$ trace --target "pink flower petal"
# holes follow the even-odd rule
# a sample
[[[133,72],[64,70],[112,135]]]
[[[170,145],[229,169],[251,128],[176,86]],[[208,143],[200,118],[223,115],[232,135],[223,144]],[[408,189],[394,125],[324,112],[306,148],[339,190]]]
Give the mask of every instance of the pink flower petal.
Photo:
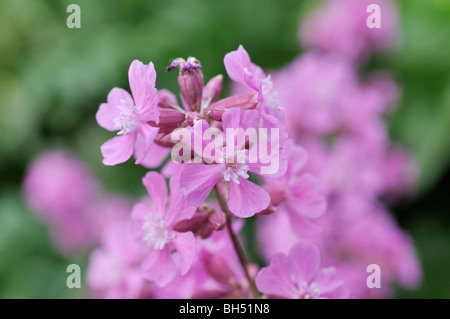
[[[143,183],[146,188],[148,193],[150,196],[155,212],[164,217],[166,209],[167,199],[168,192],[166,182],[163,176],[156,172],[148,172],[142,179]]]
[[[239,217],[244,218],[250,217],[259,212],[267,208],[270,203],[270,195],[261,187],[243,178],[239,179],[240,185],[233,182],[229,182],[229,197],[227,202],[229,210],[235,215]]]
[[[165,286],[173,280],[177,272],[176,266],[172,258],[171,253],[167,245],[163,250],[157,251],[151,250],[150,254],[144,261],[141,267],[142,275],[146,280],[154,281],[157,285],[161,287]]]
[[[285,255],[278,253],[273,256],[269,266],[262,268],[255,278],[256,285],[259,291],[270,296],[289,298],[296,298],[295,292],[296,288],[291,277],[289,261]]]
[[[153,63],[151,62],[147,65],[143,64],[141,61],[135,60],[131,63],[129,70],[129,78],[130,88],[141,120],[145,122],[153,120],[157,123],[159,122],[159,110],[157,106],[159,100],[157,91],[155,87],[156,75]]]
[[[170,180],[170,203],[165,220],[168,227],[172,226],[180,220],[189,219],[193,216],[197,207],[189,206],[185,197],[180,187],[179,176],[173,176]]]
[[[304,148],[299,145],[294,144],[291,140],[285,144],[283,148],[283,152],[285,153],[288,158],[288,167],[286,173],[287,176],[291,176],[298,175],[301,171],[305,165],[308,159],[308,152]]]
[[[151,126],[147,124],[142,124],[139,129],[136,143],[135,152],[134,154],[136,159],[135,164],[141,164],[145,160],[157,134],[159,132],[159,128]]]
[[[294,208],[289,205],[285,205],[287,210],[289,219],[293,230],[300,238],[307,239],[313,239],[319,236],[323,229],[321,225],[313,220],[298,215]]]
[[[117,129],[115,125],[114,120],[116,118],[120,115],[120,109],[117,107],[113,105],[106,103],[102,103],[99,108],[96,114],[96,119],[98,124],[109,131],[116,131]]]
[[[134,105],[133,99],[128,92],[120,88],[113,88],[108,95],[107,99],[107,103],[101,104],[96,114],[96,119],[98,124],[102,127],[110,131],[114,131],[118,130],[115,126],[114,119],[118,117],[121,113],[121,106],[125,104],[126,105]]]
[[[180,184],[186,196],[187,202],[191,205],[197,207],[201,205],[206,199],[217,182],[221,179],[223,175],[219,166],[217,165],[193,164],[186,164],[180,175]]]
[[[244,146],[246,141],[255,138],[258,133],[259,119],[259,112],[256,110],[247,110],[245,111],[237,107],[226,110],[222,118],[222,123],[224,134],[225,142],[229,144],[228,139],[231,139],[230,133],[235,135],[233,144],[235,145],[235,150],[241,150]],[[247,132],[252,135],[248,136],[243,134],[247,129],[254,129]],[[241,128],[243,132],[239,132]],[[236,129],[240,129],[237,132]]]
[[[87,282],[90,288],[96,290],[100,290],[107,289],[117,284],[121,277],[123,270],[120,266],[116,258],[110,253],[106,249],[98,248],[92,252],[90,257],[89,266],[87,272]]]
[[[138,60],[134,60],[131,64],[128,72],[130,88],[134,99],[136,107],[141,108],[145,106],[146,100],[148,100],[148,96],[145,95],[149,88],[155,87],[156,75],[152,61],[147,66]]]
[[[155,143],[153,143],[149,148],[147,154],[140,164],[142,166],[146,168],[155,168],[160,166],[168,156],[171,150],[170,148],[164,147],[161,146]],[[138,138],[136,144],[135,153],[138,148],[143,147],[140,143],[143,143],[143,139],[138,136]]]
[[[177,233],[175,238],[171,242],[175,247],[180,258],[179,259],[177,265],[181,272],[181,275],[185,275],[189,270],[194,262],[194,258],[196,254],[196,241],[195,237],[192,232],[187,232],[183,233]]]
[[[143,224],[145,223],[145,219],[148,214],[152,212],[151,208],[146,205],[142,203],[138,203],[133,206],[133,208],[131,212],[131,218],[132,220],[131,229],[136,240],[142,240],[143,236]]]
[[[321,262],[321,254],[319,248],[315,245],[303,243],[299,243],[292,248],[289,253],[288,257],[290,265],[296,279],[297,283],[304,281],[309,282],[315,277],[319,270]]]
[[[136,139],[136,134],[132,133],[127,135],[121,136],[117,136],[107,141],[101,146],[101,150],[103,157],[103,165],[114,165],[122,163],[128,160],[132,155]]]
[[[242,84],[247,85],[247,84],[244,78],[245,73],[244,72],[245,67],[250,71],[252,70],[252,66],[250,58],[247,52],[240,44],[239,47],[236,51],[232,51],[226,54],[224,58],[224,63],[228,76],[234,81]]]
[[[317,276],[313,281],[318,284],[320,291],[320,298],[340,299],[344,299],[349,297],[349,291],[345,284],[343,280],[341,280],[335,268],[333,267],[328,267],[320,270]]]
[[[326,210],[326,202],[325,198],[321,193],[318,179],[310,174],[303,174],[292,184],[290,188],[292,195],[290,199],[289,204],[290,208],[298,214],[304,217],[311,218],[317,218],[324,214]]]
[[[162,175],[169,178],[176,175],[178,176],[185,166],[184,164],[176,162],[172,160],[169,160],[163,167],[161,170]]]

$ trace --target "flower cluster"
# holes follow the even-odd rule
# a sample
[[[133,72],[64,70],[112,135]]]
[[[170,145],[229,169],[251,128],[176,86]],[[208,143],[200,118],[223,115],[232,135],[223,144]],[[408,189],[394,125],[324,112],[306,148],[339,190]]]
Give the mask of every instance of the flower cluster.
[[[246,92],[219,99],[222,82],[222,75],[215,76],[204,85],[201,63],[193,57],[174,59],[167,68],[168,72],[177,68],[181,99],[179,104],[175,94],[165,89],[155,90],[156,74],[152,62],[147,65],[134,60],[128,72],[132,97],[123,89],[115,88],[109,93],[107,102],[101,105],[96,116],[98,124],[111,131],[118,131],[117,136],[106,142],[101,148],[105,165],[113,165],[125,162],[133,153],[137,163],[149,168],[159,166],[170,150],[172,158],[162,169],[163,175],[150,170],[142,180],[149,196],[135,205],[131,212],[130,233],[134,241],[124,240],[120,245],[114,244],[113,234],[124,229],[114,229],[107,232],[102,246],[93,253],[89,270],[89,281],[93,289],[104,296],[141,297],[235,297],[256,298],[263,294],[286,298],[347,297],[347,289],[333,267],[322,268],[319,247],[299,243],[289,257],[276,256],[269,266],[260,270],[258,266],[248,262],[238,234],[245,218],[274,213],[281,204],[291,207],[292,219],[307,232],[311,231],[309,226],[326,211],[326,204],[316,177],[300,172],[306,161],[306,151],[294,144],[288,136],[279,97],[270,77],[252,62],[246,50],[241,46],[224,56],[225,69],[232,80],[245,88]],[[286,271],[293,279],[290,285],[291,293],[283,293],[270,278],[273,272]],[[140,280],[136,279],[136,268],[140,268]],[[216,200],[207,200],[212,191]],[[279,198],[272,193],[279,187]],[[170,196],[165,179],[169,179]],[[299,257],[302,264],[298,268]],[[108,261],[116,266],[108,266]]]
[[[309,216],[320,217],[313,220],[314,224],[307,218],[301,225],[292,218],[296,211],[307,212],[297,201],[302,197],[296,193],[303,189],[314,191],[313,182],[305,177],[296,185],[289,181],[289,177],[298,175],[289,170],[282,184],[270,182],[265,186],[275,204],[282,200],[277,206],[277,213],[259,221],[258,238],[260,251],[267,259],[279,252],[288,253],[299,241],[316,244],[322,249],[325,266],[334,266],[350,289],[350,297],[357,298],[392,296],[392,282],[408,287],[416,286],[421,280],[421,270],[411,240],[396,223],[387,210],[386,204],[390,203],[412,191],[417,172],[412,160],[406,151],[390,141],[383,118],[384,114],[393,110],[400,93],[394,80],[385,72],[366,74],[364,81],[359,75],[360,64],[375,50],[386,48],[392,41],[392,35],[396,33],[396,10],[389,1],[340,0],[336,1],[325,1],[301,26],[300,31],[303,44],[309,49],[285,67],[272,75],[273,84],[279,94],[283,106],[288,131],[297,148],[295,156],[292,145],[288,161],[294,163],[296,172],[302,171],[304,176],[311,174],[317,177],[327,203],[327,212],[323,216],[311,211]],[[378,3],[382,9],[384,26],[380,29],[364,28],[368,3]],[[369,264],[378,264],[382,270],[381,289],[371,289],[361,284],[368,275],[366,269]],[[339,28],[329,28],[335,20]],[[305,152],[299,145],[303,146],[308,152],[308,161]]]
[[[384,73],[370,75],[363,82],[358,75],[358,67],[373,50],[387,47],[395,30],[395,10],[383,0],[389,22],[383,32],[357,31],[366,25],[360,0],[333,0],[324,3],[301,27],[302,40],[309,50],[282,69],[269,75],[253,62],[242,45],[224,56],[225,69],[232,82],[232,95],[220,99],[223,75],[214,76],[205,85],[201,62],[193,57],[173,59],[166,71],[178,70],[180,100],[169,89],[156,89],[156,72],[152,62],[145,64],[136,60],[131,63],[128,76],[131,93],[114,87],[96,113],[98,125],[117,134],[101,146],[104,165],[115,165],[125,162],[133,155],[136,163],[150,170],[164,164],[160,172],[150,171],[141,179],[147,194],[124,214],[115,212],[116,207],[101,206],[98,199],[105,197],[93,178],[76,159],[58,152],[45,155],[34,163],[25,182],[25,192],[30,205],[53,227],[58,243],[78,243],[81,239],[97,245],[90,258],[87,277],[93,296],[109,298],[317,298],[380,297],[388,295],[393,281],[410,287],[420,281],[420,269],[410,238],[401,230],[387,211],[386,202],[394,200],[413,187],[415,169],[407,152],[390,142],[382,117],[385,112],[393,109],[399,93],[394,80]],[[258,247],[246,247],[259,252],[268,263],[264,268],[249,261],[241,231],[248,218],[255,218]],[[370,290],[366,285],[366,266],[377,263],[382,268],[382,289]],[[331,18],[339,21],[340,30],[326,28],[324,24]],[[164,161],[170,155],[172,160]]]

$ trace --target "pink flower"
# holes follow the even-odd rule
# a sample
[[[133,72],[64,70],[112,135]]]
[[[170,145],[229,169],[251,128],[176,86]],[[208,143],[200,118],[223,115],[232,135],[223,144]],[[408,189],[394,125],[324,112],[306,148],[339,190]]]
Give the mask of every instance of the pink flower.
[[[90,245],[95,241],[95,235],[90,227],[89,216],[85,213],[86,209],[100,193],[100,188],[95,178],[84,164],[69,151],[65,150],[52,150],[39,155],[30,166],[24,181],[23,188],[24,196],[29,206],[39,217],[49,225],[54,240],[60,249],[65,252],[77,250]]]
[[[299,243],[292,248],[287,256],[283,254],[275,254],[272,258],[269,266],[262,268],[256,277],[256,285],[261,292],[274,297],[294,299],[305,299],[328,298],[340,299],[348,297],[348,290],[333,267],[321,268],[321,258],[320,251],[315,245]]]
[[[224,64],[227,72],[230,78],[237,83],[256,93],[258,98],[258,108],[264,121],[266,122],[266,126],[273,127],[277,127],[281,129],[280,134],[281,139],[284,140],[288,137],[285,129],[282,109],[279,96],[273,85],[270,75],[266,76],[263,70],[258,66],[251,62],[249,55],[241,44],[236,51],[232,51],[226,54],[224,58]]]
[[[127,161],[133,153],[136,159],[136,164],[140,164],[146,157],[159,129],[149,124],[159,124],[158,94],[155,87],[156,73],[152,62],[146,65],[135,59],[131,64],[129,70],[129,80],[132,96],[127,92],[120,88],[113,88],[108,95],[107,102],[100,105],[96,118],[99,125],[110,131],[118,131],[117,136],[107,141],[100,147],[104,158],[102,162],[106,165],[115,165]]]
[[[392,2],[388,0],[328,0],[318,7],[318,9],[308,15],[301,25],[300,34],[303,45],[308,48],[312,48],[324,50],[339,54],[354,60],[359,60],[366,57],[373,51],[384,51],[391,48],[397,36],[397,21],[398,19],[396,9]],[[375,4],[380,6],[381,16],[381,28],[369,28],[367,25],[367,19],[371,13],[366,11],[369,4]]]
[[[145,279],[153,281],[160,286],[166,286],[175,276],[179,271],[183,276],[189,270],[194,260],[196,249],[196,241],[192,232],[188,232],[180,233],[173,230],[174,226],[178,221],[191,218],[195,212],[195,207],[188,206],[183,195],[179,187],[179,181],[177,176],[170,178],[170,185],[171,195],[169,207],[167,209],[168,193],[166,183],[164,177],[158,173],[154,172],[148,172],[143,179],[143,183],[147,190],[152,202],[148,203],[140,202],[135,205],[132,212],[133,230],[136,238],[148,247],[147,252],[147,256],[142,264],[142,275]]]
[[[140,273],[140,265],[145,255],[145,247],[136,242],[130,233],[129,222],[115,223],[102,234],[102,246],[94,250],[91,254],[87,272],[87,282],[95,297],[118,299],[125,299],[144,298],[150,296],[150,289],[151,284],[143,278]]]
[[[293,228],[299,237],[311,237],[317,235],[320,230],[320,226],[314,221],[326,212],[326,200],[320,189],[319,180],[311,174],[304,172],[304,166],[307,161],[307,152],[300,146],[299,146],[290,141],[285,145],[283,150],[287,156],[288,160],[288,165],[286,174],[281,177],[274,179],[267,179],[264,188],[271,196],[271,202],[273,206],[277,207],[277,214],[287,213],[290,219]]]
[[[396,222],[387,212],[380,208],[376,208],[364,218],[361,218],[340,227],[339,235],[341,244],[345,249],[349,256],[353,256],[353,260],[357,260],[361,263],[361,267],[367,267],[367,265],[372,263],[380,265],[386,282],[397,282],[406,287],[414,287],[418,285],[422,278],[421,268],[411,238],[398,226]]]
[[[350,99],[357,93],[359,88],[356,70],[354,66],[346,60],[332,55],[322,54],[313,52],[302,55],[273,76],[273,84],[279,93],[289,134],[295,138],[306,133],[317,135],[324,135],[338,131],[344,126],[349,107],[349,102],[354,102]]]
[[[214,162],[211,164],[185,164],[183,169],[180,174],[180,182],[189,204],[198,207],[204,202],[215,185],[222,179],[229,184],[228,202],[227,200],[229,210],[235,215],[242,218],[250,217],[268,207],[270,200],[270,196],[264,189],[248,180],[249,177],[248,172],[253,172],[261,175],[263,165],[259,160],[255,163],[248,162],[248,154],[252,152],[252,147],[257,147],[258,143],[253,143],[249,150],[245,149],[246,143],[244,139],[239,137],[234,139],[233,144],[227,144],[222,150],[218,149],[215,150],[223,153],[219,157],[224,159],[220,163]],[[260,119],[259,113],[254,110],[244,111],[238,108],[233,108],[224,112],[222,124],[225,133],[224,141],[227,141],[226,134],[228,129],[235,129],[240,128],[244,130],[248,128],[254,128],[255,130],[259,127]],[[267,175],[278,176],[283,175],[286,169],[285,160],[281,157],[279,150],[273,150],[271,157],[272,159],[277,162],[278,167],[277,171]],[[233,151],[232,158],[224,158],[232,152],[226,152],[231,149]],[[271,143],[270,139],[261,142]]]

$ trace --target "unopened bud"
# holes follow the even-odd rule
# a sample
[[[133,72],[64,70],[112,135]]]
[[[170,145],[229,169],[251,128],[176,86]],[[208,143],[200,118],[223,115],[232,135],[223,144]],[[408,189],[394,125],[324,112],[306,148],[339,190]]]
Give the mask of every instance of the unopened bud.
[[[257,213],[256,215],[260,216],[269,215],[275,212],[276,212],[277,208],[275,206],[271,205],[270,204],[267,208],[262,211]]]
[[[208,253],[206,253],[204,259],[204,264],[207,271],[212,277],[222,284],[229,285],[234,275],[233,271],[229,267],[227,263],[222,259],[216,255]]]
[[[162,90],[158,90],[158,94],[159,100],[158,106],[161,108],[171,108],[174,106],[178,106],[178,103],[176,97],[173,93],[166,89],[160,89]]]
[[[158,133],[156,137],[154,142],[159,145],[163,147],[173,148],[172,147],[177,143],[174,141],[172,141],[171,136],[171,134],[167,133]]]
[[[214,229],[210,228],[207,224],[204,228],[202,228],[198,234],[199,234],[200,238],[205,239],[207,238],[212,234],[213,230]]]
[[[226,215],[222,212],[214,212],[210,217],[208,223],[210,228],[214,230],[221,230],[225,227],[227,220]]]
[[[210,106],[207,116],[212,120],[221,121],[223,114],[226,110],[231,108],[238,107],[244,110],[247,110],[256,108],[258,104],[258,99],[257,94],[241,94],[237,95],[222,99]]]
[[[208,81],[203,91],[202,106],[205,107],[209,106],[210,103],[215,101],[221,93],[223,76],[221,75],[217,75]]]
[[[194,233],[198,232],[199,230],[203,228],[208,221],[208,215],[205,214],[197,211],[194,216],[190,219],[182,220],[175,224],[173,228],[175,231],[182,232],[186,232],[191,231]]]
[[[170,133],[184,122],[185,118],[185,113],[175,109],[171,108],[160,108],[159,111],[160,115],[159,119],[159,123],[157,125],[154,121],[150,121],[149,124],[156,127],[159,127],[160,129],[159,133],[165,134]]]
[[[167,69],[167,71],[170,71],[176,67],[179,67],[180,70],[178,78],[178,82],[180,87],[181,95],[183,100],[186,104],[190,111],[200,112],[201,107],[203,88],[203,74],[201,70],[201,66],[198,60],[193,57],[189,57],[186,62],[183,58],[178,58],[172,61],[171,65]]]

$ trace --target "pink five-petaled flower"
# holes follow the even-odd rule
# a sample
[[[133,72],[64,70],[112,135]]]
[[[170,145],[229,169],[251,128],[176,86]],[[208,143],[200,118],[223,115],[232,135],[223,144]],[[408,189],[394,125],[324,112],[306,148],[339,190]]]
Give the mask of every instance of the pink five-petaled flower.
[[[132,96],[126,91],[120,88],[113,88],[108,95],[106,103],[101,104],[96,114],[96,118],[99,125],[110,131],[118,131],[117,136],[107,141],[101,147],[103,158],[104,165],[115,165],[127,161],[134,152],[136,160],[136,164],[140,164],[145,158],[159,130],[159,128],[150,125],[148,122],[159,124],[158,94],[155,86],[156,74],[152,61],[147,66],[135,59],[131,64],[129,70],[129,80]]]
[[[319,248],[312,244],[298,243],[292,248],[287,256],[280,253],[275,254],[272,258],[269,266],[262,268],[256,277],[255,282],[259,290],[263,293],[273,297],[295,299],[306,299],[327,298],[340,299],[348,297],[348,290],[333,267],[321,268],[321,254]]]
[[[258,134],[258,143],[250,143],[249,150],[245,149],[246,143],[245,138],[238,137],[233,140],[234,144],[228,144],[221,150],[216,148],[216,152],[221,153],[218,157],[224,159],[220,163],[214,162],[210,164],[186,164],[180,175],[180,183],[189,204],[197,207],[204,202],[215,185],[223,178],[228,184],[228,207],[231,213],[242,218],[250,217],[267,208],[270,202],[270,196],[263,188],[249,181],[248,171],[261,175],[264,170],[259,158],[253,163],[248,159],[253,147],[258,147],[258,156],[261,156],[261,143],[273,143],[271,139],[264,140]],[[245,131],[250,128],[257,130],[260,122],[260,116],[257,110],[248,110],[244,111],[239,108],[233,108],[226,111],[223,116],[222,123],[224,134],[224,141],[228,142],[227,133],[228,129]],[[279,149],[272,149],[271,162],[276,161],[277,169],[267,174],[272,177],[283,175],[286,169],[286,161],[281,158]],[[231,153],[231,157],[226,158]]]
[[[171,282],[179,271],[183,276],[189,270],[194,260],[196,252],[196,241],[192,232],[188,232],[180,233],[173,230],[173,226],[181,220],[188,219],[192,217],[195,211],[195,207],[188,206],[182,193],[179,187],[179,181],[177,176],[170,178],[170,186],[171,194],[169,207],[166,208],[168,193],[166,183],[164,177],[158,173],[154,172],[148,172],[143,179],[143,183],[147,190],[152,201],[148,203],[141,202],[136,204],[133,209],[131,215],[133,222],[133,231],[138,240],[144,243],[149,248],[149,252],[145,260],[143,261],[141,270],[144,278],[155,282],[158,286],[164,286]]]

